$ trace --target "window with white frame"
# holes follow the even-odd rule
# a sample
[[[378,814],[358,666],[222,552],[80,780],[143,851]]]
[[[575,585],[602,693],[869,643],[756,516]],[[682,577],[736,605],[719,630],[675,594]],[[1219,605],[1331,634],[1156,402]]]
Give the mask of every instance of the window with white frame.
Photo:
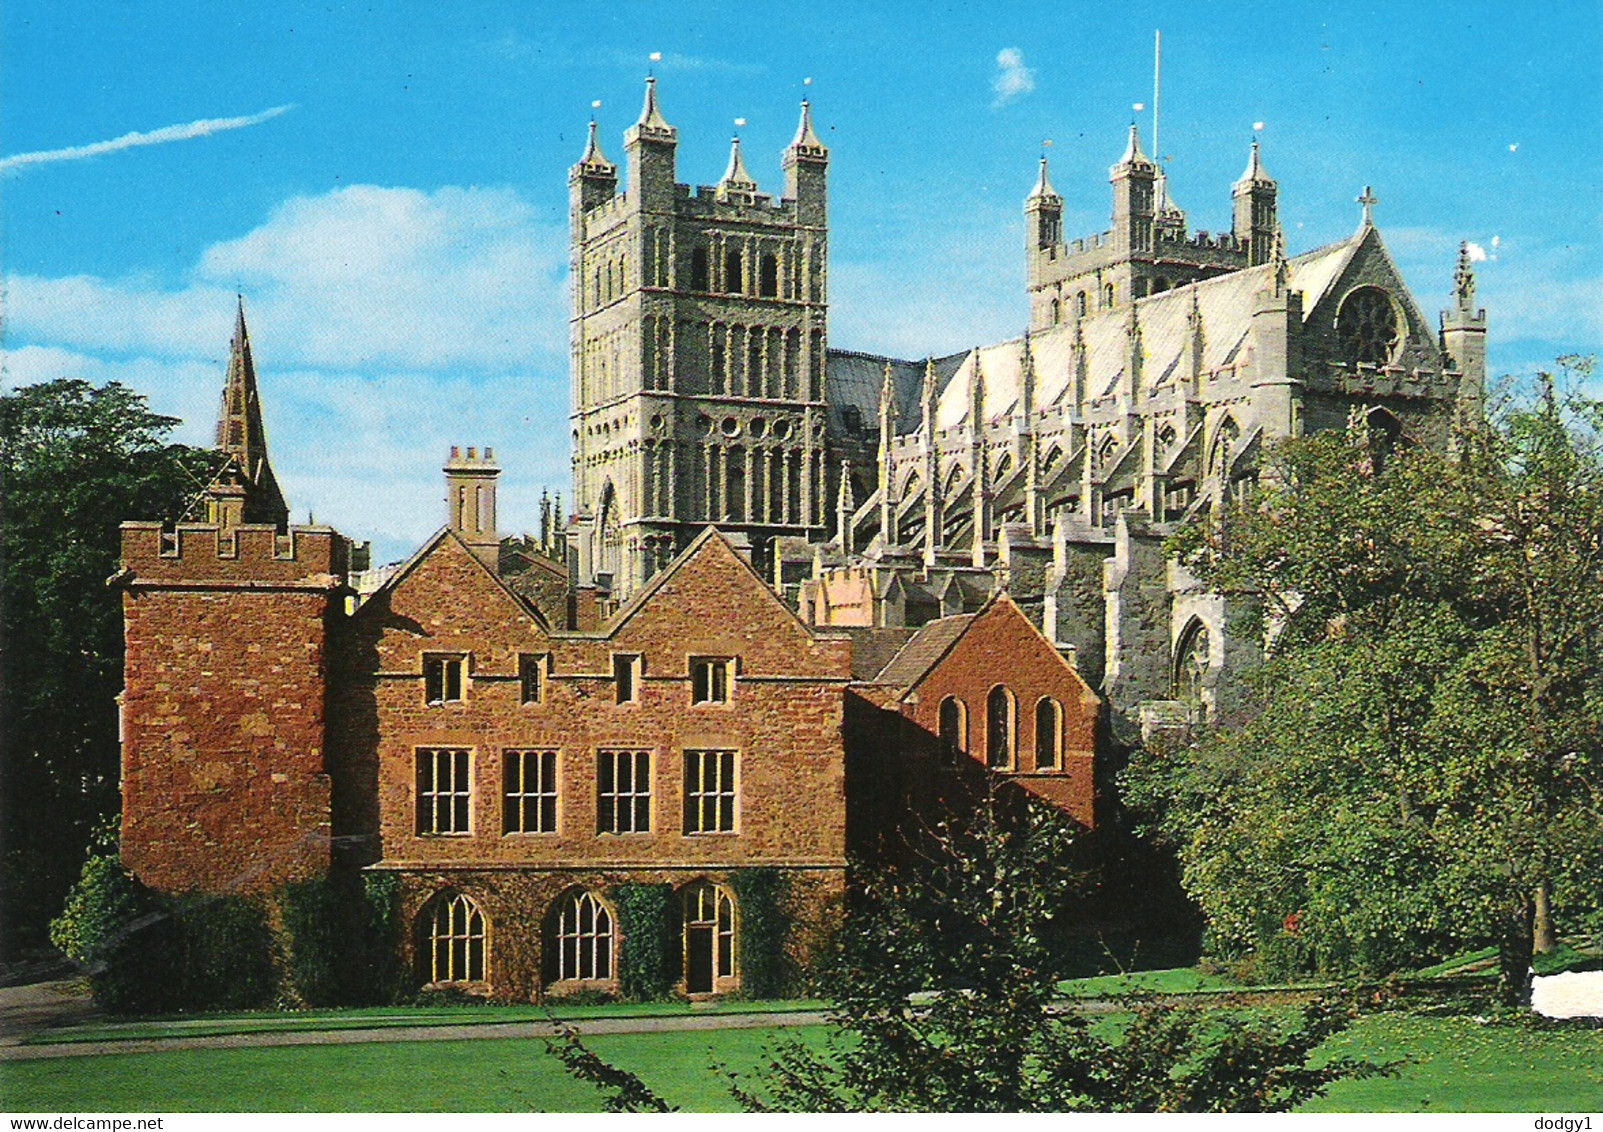
[[[557,833],[558,786],[557,782],[558,752],[554,750],[508,750],[503,753],[504,777],[503,812],[505,833]]]
[[[690,663],[693,704],[721,704],[729,702],[735,665],[732,658],[692,657]]]
[[[472,790],[471,785],[472,758],[470,750],[465,748],[419,748],[416,752],[416,828],[419,835],[466,834],[470,832]]]
[[[554,920],[554,969],[548,973],[557,980],[604,980],[612,977],[614,936],[612,915],[604,905],[588,892],[580,890],[560,897]]]
[[[462,701],[465,697],[466,657],[460,654],[425,654],[423,663],[425,695],[426,704],[434,705]]]
[[[597,789],[597,833],[625,834],[649,832],[651,827],[651,753],[643,750],[603,750],[598,753]]]
[[[685,750],[685,799],[684,832],[688,834],[729,833],[735,830],[737,788],[736,779],[736,752],[732,750]]]
[[[443,894],[435,899],[428,923],[429,939],[427,968],[423,974],[430,983],[476,982],[485,980],[487,952],[487,927],[484,915],[475,903],[464,895]]]

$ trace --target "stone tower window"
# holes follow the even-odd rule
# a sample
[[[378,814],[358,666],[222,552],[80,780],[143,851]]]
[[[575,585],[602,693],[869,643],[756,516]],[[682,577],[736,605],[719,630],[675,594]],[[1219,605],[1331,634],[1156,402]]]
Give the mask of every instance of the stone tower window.
[[[1110,283],[1104,285],[1103,292],[1103,305],[1106,309],[1114,306],[1116,294],[1114,284]]]
[[[1050,324],[1057,325],[1061,320],[1061,305],[1059,300],[1055,298],[1050,302]]]
[[[1083,317],[1087,315],[1088,311],[1088,299],[1086,291],[1079,291],[1076,298],[1078,316]]]
[[[691,289],[697,291],[706,291],[710,289],[708,254],[705,247],[697,246],[692,250],[691,263]]]
[[[1398,314],[1389,296],[1379,287],[1367,286],[1355,289],[1343,300],[1336,319],[1336,334],[1342,359],[1349,365],[1368,364],[1378,366],[1389,364],[1395,355],[1400,336]]]
[[[742,264],[741,252],[737,249],[732,249],[727,252],[725,259],[725,290],[732,293],[740,293],[743,289]]]
[[[777,257],[771,253],[765,253],[760,259],[759,280],[759,293],[761,297],[778,297],[778,264]]]

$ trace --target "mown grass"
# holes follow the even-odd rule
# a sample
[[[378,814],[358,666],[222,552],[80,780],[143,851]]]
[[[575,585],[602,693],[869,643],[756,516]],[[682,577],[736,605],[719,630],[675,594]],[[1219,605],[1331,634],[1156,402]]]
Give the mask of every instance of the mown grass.
[[[185,1037],[216,1037],[255,1033],[356,1030],[427,1026],[470,1026],[555,1019],[566,1021],[601,1018],[648,1018],[731,1013],[785,1013],[827,1009],[828,1004],[817,1000],[752,1000],[724,999],[700,1003],[676,1002],[525,1005],[407,1006],[308,1010],[281,1012],[258,1011],[100,1022],[43,1032],[31,1039],[31,1044],[46,1044]]]
[[[600,1100],[592,1088],[568,1076],[539,1040],[507,1039],[194,1050],[0,1063],[0,1095],[9,1111],[595,1111]],[[1472,1017],[1387,1013],[1369,1016],[1329,1045],[1330,1052],[1360,1053],[1381,1061],[1402,1061],[1396,1077],[1339,1083],[1309,1111],[1596,1111],[1603,1108],[1603,1030],[1539,1027],[1501,1021],[1478,1023]],[[793,1036],[815,1044],[823,1040],[824,1026],[595,1036],[585,1039],[603,1057],[636,1072],[668,1100],[690,1111],[730,1111],[736,1107],[713,1063],[746,1073],[761,1063],[762,1047]]]

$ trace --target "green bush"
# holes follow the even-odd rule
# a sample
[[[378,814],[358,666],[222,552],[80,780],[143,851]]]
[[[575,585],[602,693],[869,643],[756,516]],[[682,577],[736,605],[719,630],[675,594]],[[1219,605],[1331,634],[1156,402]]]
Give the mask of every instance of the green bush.
[[[791,922],[783,907],[786,891],[785,879],[779,870],[769,866],[738,870],[732,874],[730,883],[735,895],[740,918],[739,951],[742,990],[749,998],[778,998],[792,981],[785,948]]]
[[[49,936],[52,944],[71,958],[87,964],[95,962],[95,954],[114,932],[146,911],[149,894],[122,866],[116,855],[91,856],[85,862],[80,878],[69,893],[63,911],[49,925]]]
[[[400,901],[401,885],[399,877],[392,873],[366,873],[362,878],[366,917],[360,942],[362,958],[362,973],[359,997],[364,1001],[377,1004],[409,1002],[417,992],[417,980],[401,961],[402,930]]]
[[[183,994],[180,1010],[231,1010],[261,1008],[274,1004],[280,983],[274,959],[275,941],[265,906],[256,900],[234,895],[188,895],[172,901],[180,931],[184,963],[181,979]]]
[[[335,882],[325,875],[308,880],[287,884],[278,893],[278,906],[281,919],[286,972],[288,976],[287,996],[299,1004],[315,1006],[336,1005],[342,1001],[339,955],[341,948],[350,942],[349,934],[339,931],[344,904]]]
[[[627,998],[638,1000],[660,999],[668,995],[677,976],[675,960],[678,954],[673,931],[673,890],[670,884],[625,883],[616,887],[611,893],[619,914],[622,942],[619,969],[620,991]]]

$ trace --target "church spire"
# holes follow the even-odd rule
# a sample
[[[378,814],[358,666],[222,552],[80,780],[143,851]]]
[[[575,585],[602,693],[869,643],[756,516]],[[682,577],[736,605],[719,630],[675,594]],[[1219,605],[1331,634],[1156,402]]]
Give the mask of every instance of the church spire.
[[[794,152],[802,156],[820,158],[827,156],[827,149],[815,133],[810,114],[810,103],[804,99],[801,103],[800,118],[796,135],[787,148],[787,152]]]
[[[1037,201],[1062,203],[1062,198],[1056,192],[1049,179],[1048,162],[1046,156],[1040,157],[1038,179],[1026,201]]]
[[[645,98],[641,115],[634,128],[644,133],[650,132],[660,134],[676,135],[676,129],[667,122],[660,110],[656,92],[656,78],[650,75],[647,79]]]
[[[589,123],[586,149],[577,167],[587,173],[596,174],[616,174],[616,168],[606,157],[601,148],[598,135],[598,123],[593,117]]]
[[[729,163],[720,181],[718,188],[723,192],[756,193],[758,186],[744,164],[740,139],[738,135],[732,139]]]
[[[224,461],[206,492],[209,521],[228,528],[241,523],[270,523],[282,528],[288,523],[288,508],[269,461],[254,364],[241,296],[238,301],[235,326],[215,438],[215,449]]]
[[[1142,149],[1138,125],[1132,123],[1129,129],[1129,136],[1126,150],[1120,159],[1118,166],[1142,166],[1151,167],[1152,163]]]
[[[1464,241],[1460,246],[1454,278],[1454,285],[1456,304],[1456,313],[1462,317],[1472,318],[1477,314],[1476,301],[1476,281],[1468,242]]]

